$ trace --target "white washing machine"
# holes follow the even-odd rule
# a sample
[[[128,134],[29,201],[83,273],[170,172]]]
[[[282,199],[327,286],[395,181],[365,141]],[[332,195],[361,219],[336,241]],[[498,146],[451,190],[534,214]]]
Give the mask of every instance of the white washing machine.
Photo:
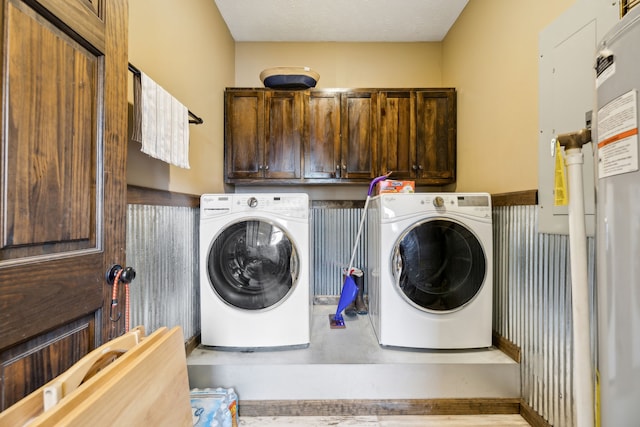
[[[304,347],[310,343],[310,318],[311,314],[309,242],[309,204],[307,194],[289,193],[285,194],[206,194],[201,196],[200,207],[200,286],[201,308],[201,341],[203,345],[237,349],[281,347]]]
[[[428,349],[465,349],[489,347],[492,343],[492,217],[490,195],[485,193],[430,193],[392,194],[381,194],[371,199],[368,226],[370,248],[368,257],[369,315],[380,345]]]

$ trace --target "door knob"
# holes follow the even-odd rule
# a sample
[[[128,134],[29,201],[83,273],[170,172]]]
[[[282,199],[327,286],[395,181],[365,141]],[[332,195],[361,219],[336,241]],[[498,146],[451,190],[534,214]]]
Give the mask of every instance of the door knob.
[[[118,274],[122,270],[119,280],[124,283],[131,283],[135,279],[136,275],[136,271],[131,267],[127,267],[123,269],[123,267],[117,264],[111,267],[107,272],[105,278],[109,285],[113,285]]]

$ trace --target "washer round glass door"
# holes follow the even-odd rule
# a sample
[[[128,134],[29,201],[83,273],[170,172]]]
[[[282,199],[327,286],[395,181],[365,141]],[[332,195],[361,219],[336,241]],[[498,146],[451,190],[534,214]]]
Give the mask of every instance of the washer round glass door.
[[[450,220],[434,219],[416,224],[402,235],[395,245],[392,255],[392,268],[395,284],[405,297],[418,308],[429,311],[440,312],[456,310],[469,303],[480,290],[486,275],[486,257],[481,244],[478,239],[469,229],[457,222]]]
[[[298,255],[291,241],[282,229],[268,222],[257,220],[247,220],[228,225],[214,240],[209,250],[207,267],[210,283],[217,294],[227,303],[235,307],[250,310],[258,310],[272,307],[284,299],[294,287],[299,273]]]

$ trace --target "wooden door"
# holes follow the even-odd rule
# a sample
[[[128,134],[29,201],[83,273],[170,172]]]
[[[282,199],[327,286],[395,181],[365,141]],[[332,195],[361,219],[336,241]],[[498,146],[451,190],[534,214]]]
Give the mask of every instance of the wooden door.
[[[340,154],[340,93],[328,91],[311,91],[305,103],[307,107],[305,115],[304,158],[304,178],[315,178],[328,179],[338,177],[341,163]]]
[[[416,117],[417,129],[416,133],[417,145],[418,172],[417,179],[421,179],[423,183],[436,184],[443,184],[455,182],[456,162],[456,94],[454,89],[443,89],[441,90],[422,90],[416,92]]]
[[[376,140],[377,124],[376,107],[377,93],[364,91],[342,93],[341,104],[341,170],[340,177],[351,179],[371,179],[375,177],[375,169],[377,158],[377,147]]]
[[[378,95],[377,112],[378,116],[379,132],[378,144],[380,157],[380,166],[377,173],[382,174],[393,170],[392,179],[413,179],[417,170],[416,158],[415,129],[415,97],[413,91],[381,91]]]
[[[0,15],[2,34],[2,111],[0,179],[0,332],[0,409],[4,409],[65,370],[98,344],[121,332],[124,321],[110,322],[109,315],[111,287],[105,283],[105,272],[112,264],[125,264],[127,89],[127,36],[128,2],[123,0],[3,0]]]
[[[265,126],[266,134],[265,138],[263,171],[265,178],[281,179],[293,179],[301,177],[301,151],[303,128],[303,116],[302,93],[294,91],[278,91],[269,91],[265,93]]]
[[[265,112],[264,91],[254,90],[226,90],[225,96],[225,174],[227,181],[237,179],[254,179],[263,177],[264,159],[264,147],[265,127],[264,118]]]

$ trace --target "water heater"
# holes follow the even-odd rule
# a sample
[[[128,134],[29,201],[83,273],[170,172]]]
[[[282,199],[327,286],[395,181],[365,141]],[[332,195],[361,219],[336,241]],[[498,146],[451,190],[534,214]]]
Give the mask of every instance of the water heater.
[[[597,93],[594,141],[596,147],[594,151],[596,170],[596,235],[598,330],[598,367],[600,398],[600,426],[637,426],[640,421],[640,176],[638,157],[638,89],[640,85],[640,7],[636,7],[621,19],[607,34],[599,45],[595,64]]]

